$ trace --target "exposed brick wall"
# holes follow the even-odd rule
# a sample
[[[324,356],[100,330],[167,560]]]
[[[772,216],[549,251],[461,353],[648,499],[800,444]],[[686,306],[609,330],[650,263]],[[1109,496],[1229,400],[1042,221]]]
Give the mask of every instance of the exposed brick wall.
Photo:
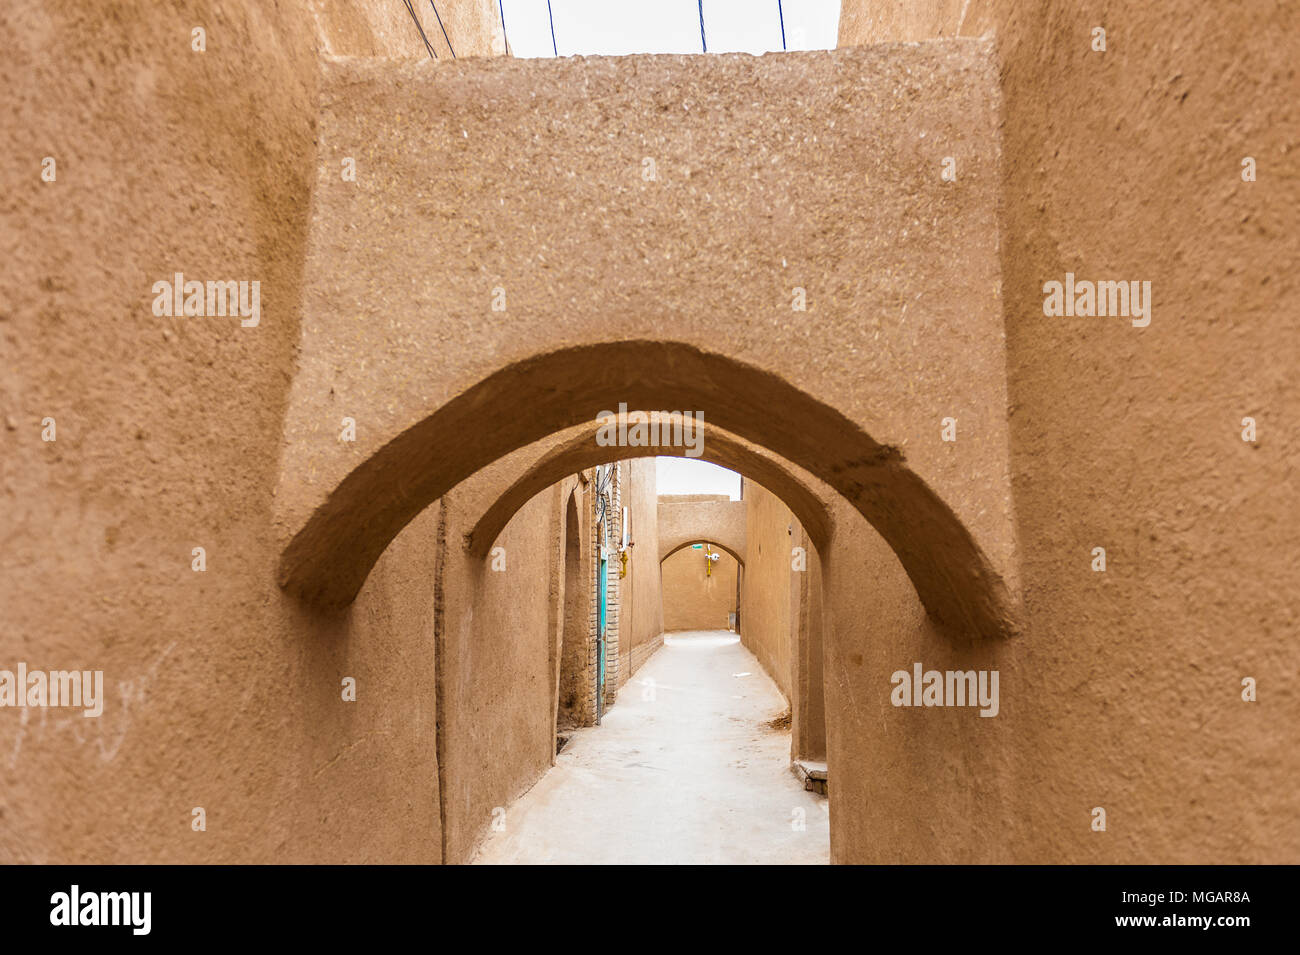
[[[633,673],[637,670],[659,649],[663,646],[663,633],[661,632],[658,636],[633,647],[630,655],[631,659],[631,672]]]
[[[618,545],[621,540],[621,512],[623,468],[615,464],[611,482],[605,492],[605,522],[597,520],[600,510],[594,470],[586,473],[589,479],[584,497],[588,531],[586,544],[590,556],[581,579],[588,598],[587,603],[585,635],[580,647],[566,647],[561,678],[561,711],[568,716],[570,725],[592,726],[597,720],[597,689],[599,681],[599,607],[596,596],[598,592],[601,548],[608,547],[606,630],[605,653],[606,663],[604,707],[613,706],[619,685],[627,679],[621,676],[619,656],[622,588],[619,577]],[[573,701],[566,710],[566,700]]]
[[[619,577],[619,550],[622,532],[622,480],[625,468],[620,464],[614,464],[614,475],[609,488],[607,516],[608,525],[607,623],[605,652],[606,664],[605,697],[604,703],[606,707],[612,705],[616,697],[619,684],[619,644],[621,608],[621,581]]]

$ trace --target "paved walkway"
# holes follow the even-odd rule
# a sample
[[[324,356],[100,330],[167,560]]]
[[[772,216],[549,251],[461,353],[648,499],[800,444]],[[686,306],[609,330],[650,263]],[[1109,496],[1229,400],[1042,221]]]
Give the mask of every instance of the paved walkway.
[[[473,861],[482,864],[521,863],[711,863],[826,864],[829,860],[828,801],[804,790],[789,771],[790,732],[762,725],[786,708],[782,695],[734,633],[712,631],[669,634],[664,644],[619,692],[617,705],[607,712],[602,726],[578,730],[557,758],[557,764],[530,791],[506,809],[505,831],[489,833]]]

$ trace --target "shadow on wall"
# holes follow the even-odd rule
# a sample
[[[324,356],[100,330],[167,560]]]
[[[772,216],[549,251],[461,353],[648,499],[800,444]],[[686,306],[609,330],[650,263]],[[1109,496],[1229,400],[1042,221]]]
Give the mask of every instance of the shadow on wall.
[[[584,710],[586,687],[582,678],[586,670],[587,614],[586,583],[581,557],[581,538],[576,491],[567,496],[564,566],[563,616],[557,699],[556,730],[584,725]]]

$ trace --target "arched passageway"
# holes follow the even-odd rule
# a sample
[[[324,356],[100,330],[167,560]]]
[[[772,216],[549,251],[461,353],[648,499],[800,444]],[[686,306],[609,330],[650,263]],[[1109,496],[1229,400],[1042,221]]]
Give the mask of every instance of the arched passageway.
[[[487,833],[472,860],[477,863],[712,863],[826,864],[829,860],[830,822],[826,799],[805,790],[791,772],[784,736],[765,725],[783,704],[777,688],[733,633],[685,631],[670,635],[599,729],[577,731],[547,774],[508,808],[510,824]]]
[[[743,562],[735,551],[725,545],[703,538],[695,542],[683,542],[660,560],[661,588],[665,631],[739,630]]]
[[[1013,626],[1015,567],[1007,461],[1004,332],[996,240],[996,71],[978,44],[828,53],[837,82],[799,58],[647,59],[631,72],[612,61],[560,61],[528,87],[510,83],[515,65],[467,61],[457,70],[389,75],[355,63],[329,64],[321,123],[326,152],[346,157],[351,143],[369,142],[366,177],[314,195],[299,364],[288,406],[278,505],[287,540],[279,580],[312,605],[338,608],[350,604],[379,553],[412,515],[478,469],[525,445],[620,406],[690,411],[812,473],[848,499],[893,547],[932,617],[971,635],[1006,635]],[[968,153],[961,190],[950,190],[916,148],[918,127],[960,135]],[[585,159],[581,174],[552,159],[555,131],[542,103],[563,105],[565,146]],[[960,418],[962,440],[953,446],[939,440],[944,416]],[[647,184],[638,174],[648,147],[665,178]],[[646,145],[626,152],[626,116],[635,115]],[[475,102],[490,89],[492,109],[444,111],[449,102]],[[734,129],[764,130],[751,149],[734,149]],[[357,423],[355,442],[335,441],[342,415]],[[526,158],[501,144],[522,139],[542,150]],[[787,108],[790,83],[797,83],[804,107],[796,117]],[[394,118],[437,115],[423,133]],[[943,216],[917,216],[918,203],[942,205]],[[710,120],[716,109],[730,117],[726,131]],[[445,122],[456,126],[452,139],[432,132]],[[715,159],[702,179],[701,149]],[[864,181],[900,187],[862,189]]]
[[[728,555],[739,565],[743,567],[744,563],[743,553],[714,537],[704,536],[696,536],[688,540],[684,540],[669,548],[660,558],[660,564],[687,548],[693,548],[699,545],[708,548],[715,548],[724,552]]]
[[[681,499],[670,495],[662,498],[659,503],[659,551],[661,560],[688,544],[704,539],[712,540],[723,546],[743,565],[746,553],[746,504],[743,500]]]
[[[565,61],[526,89],[508,68],[469,65],[434,77],[407,70],[398,80],[358,63],[329,63],[321,118],[322,163],[347,157],[356,142],[368,144],[365,176],[338,189],[323,182],[312,203],[297,370],[285,415],[276,516],[283,535],[279,582],[309,606],[336,611],[350,605],[388,541],[433,500],[447,518],[444,638],[437,644],[458,684],[440,704],[460,738],[443,807],[454,857],[516,779],[496,770],[482,743],[510,737],[553,628],[524,634],[518,608],[545,605],[544,578],[555,579],[556,549],[532,577],[484,571],[486,554],[504,543],[514,569],[540,552],[560,512],[514,488],[524,506],[491,495],[481,511],[479,490],[515,459],[619,406],[690,411],[828,490],[826,568],[838,568],[827,629],[838,636],[835,713],[851,743],[873,737],[847,722],[863,710],[886,660],[873,620],[911,649],[939,621],[938,646],[1011,633],[1017,593],[997,232],[996,72],[984,49],[973,44],[834,54],[831,73],[807,69],[798,58],[730,58],[679,66],[657,57],[634,64]],[[929,146],[958,135],[964,145],[963,188],[951,189],[934,175]],[[648,185],[635,174],[648,149],[666,175]],[[949,415],[960,418],[962,441],[942,443],[938,425]],[[753,95],[754,84],[780,91],[778,112]],[[553,161],[557,133],[581,169]],[[641,139],[629,153],[625,115],[637,115]],[[356,441],[335,440],[340,416],[356,423]],[[734,130],[758,130],[749,148],[734,149]],[[845,537],[870,539],[868,553],[838,547]],[[863,606],[864,578],[888,594]],[[464,520],[467,495],[477,515],[492,515],[479,527]],[[516,746],[523,766],[546,740]],[[451,135],[420,138],[422,129],[450,124]],[[446,108],[488,97],[491,109]],[[561,129],[542,104],[563,106]],[[794,83],[804,110],[787,109]]]
[[[946,625],[983,637],[1007,635],[1013,626],[1011,596],[1004,581],[955,512],[907,465],[900,449],[882,445],[842,414],[771,374],[731,358],[677,343],[644,341],[565,349],[520,362],[488,377],[404,431],[354,468],[312,513],[285,550],[279,571],[283,587],[320,607],[342,607],[351,601],[385,546],[417,513],[475,470],[548,434],[598,418],[605,409],[617,407],[704,409],[707,420],[800,466],[843,495],[879,532],[898,557],[930,615]]]
[[[493,491],[470,535],[470,551],[480,557],[486,556],[501,529],[527,501],[562,478],[617,457],[625,460],[643,457],[689,457],[687,447],[667,445],[610,448],[596,443],[601,424],[593,420],[566,430],[555,437],[553,442],[539,441],[535,457],[509,483]],[[702,426],[702,445],[697,459],[749,476],[784,499],[820,548],[825,546],[831,535],[831,521],[827,501],[835,492],[801,469],[707,421]],[[649,416],[654,421],[681,419],[681,415],[662,415],[656,412]],[[665,545],[661,539],[661,557]]]
[[[824,582],[819,554],[828,552],[833,525],[827,502],[835,493],[804,470],[715,426],[705,424],[702,460],[742,474],[750,494],[781,502],[790,512],[777,523],[781,545],[793,549],[782,558],[769,541],[764,574],[756,578],[753,625],[746,634],[765,666],[779,673],[778,685],[791,704],[793,757],[825,760],[826,739],[822,675]],[[599,423],[587,422],[514,454],[474,480],[468,508],[474,528],[466,553],[474,560],[488,555],[501,532],[524,505],[567,476],[619,456],[626,462],[661,456],[685,457],[682,447],[602,447],[595,442]],[[659,541],[645,535],[645,524],[632,534],[637,551],[633,584],[642,585],[646,558],[668,555],[698,541],[709,541],[744,564],[744,517],[738,529],[741,541],[731,544],[717,523],[694,527],[683,514],[709,521],[708,502],[659,496]],[[645,657],[645,647],[630,651],[625,637],[622,666],[634,670]],[[670,588],[660,589],[657,580],[652,599],[657,604],[671,600]],[[744,570],[733,609],[739,610],[745,596]],[[660,628],[675,629],[670,613],[660,617]],[[664,511],[683,512],[665,525]],[[710,626],[727,626],[726,615],[711,621]],[[748,499],[725,505],[743,509],[751,503]],[[673,543],[664,536],[666,526],[677,536]],[[648,418],[662,422],[671,417],[653,413]],[[659,578],[661,563],[655,561],[655,575]]]

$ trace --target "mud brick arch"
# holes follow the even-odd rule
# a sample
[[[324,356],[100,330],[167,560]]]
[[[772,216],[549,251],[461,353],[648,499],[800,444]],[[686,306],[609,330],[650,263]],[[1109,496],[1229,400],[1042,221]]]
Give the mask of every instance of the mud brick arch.
[[[1009,482],[1004,341],[997,253],[997,79],[986,42],[956,41],[781,56],[587,58],[539,62],[498,59],[398,67],[350,60],[327,63],[322,106],[320,167],[310,225],[299,363],[287,411],[277,506],[284,545],[279,580],[289,591],[317,607],[346,607],[388,542],[414,515],[470,474],[519,449],[620,406],[687,411],[810,474],[850,502],[892,546],[930,615],[949,626],[988,637],[1014,630],[1017,581]],[[942,158],[955,152],[963,157],[959,184],[941,179]],[[346,155],[357,158],[357,181],[341,181],[336,169]],[[939,438],[945,417],[958,419],[958,441]],[[356,422],[355,441],[337,439],[343,416]]]

